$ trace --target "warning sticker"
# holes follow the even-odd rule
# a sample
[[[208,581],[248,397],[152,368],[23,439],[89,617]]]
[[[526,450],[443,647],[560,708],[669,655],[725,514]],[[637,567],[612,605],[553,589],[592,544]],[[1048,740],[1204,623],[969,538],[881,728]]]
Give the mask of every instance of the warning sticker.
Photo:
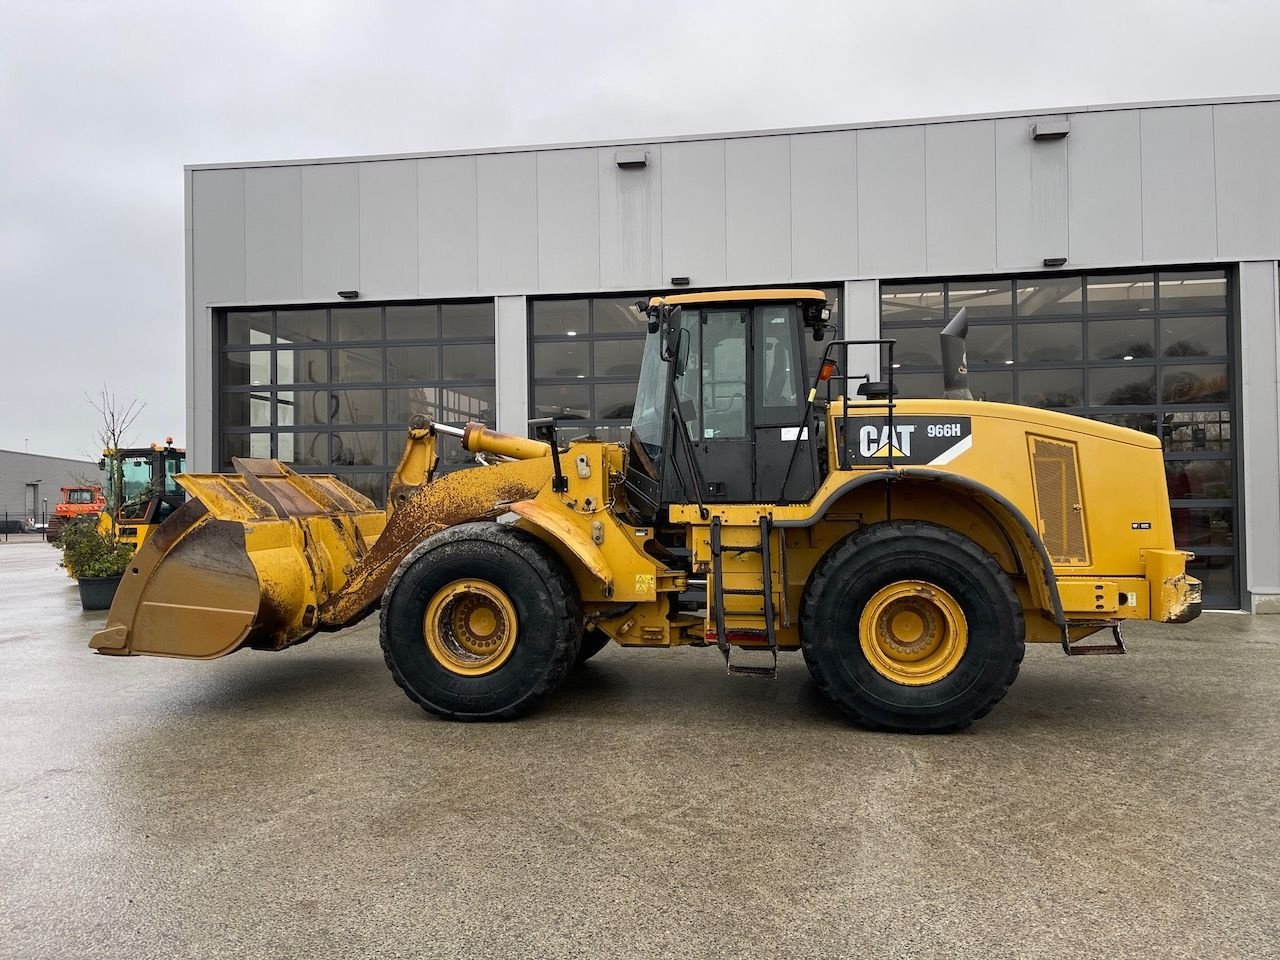
[[[942,465],[948,463],[972,447],[971,419],[967,417],[894,416],[891,428],[888,417],[864,418],[850,421],[848,427],[849,461],[856,465]]]

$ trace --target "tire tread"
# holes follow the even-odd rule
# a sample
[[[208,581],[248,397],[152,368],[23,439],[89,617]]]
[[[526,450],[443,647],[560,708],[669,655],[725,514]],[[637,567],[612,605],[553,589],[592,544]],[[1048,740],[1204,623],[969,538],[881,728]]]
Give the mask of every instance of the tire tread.
[[[814,599],[830,589],[832,580],[852,558],[874,544],[889,543],[909,536],[939,539],[963,551],[1002,582],[1008,584],[1007,576],[993,557],[970,539],[947,527],[922,520],[900,520],[876,523],[864,527],[844,539],[819,562],[805,591],[801,617],[802,653],[812,676],[822,693],[858,724],[868,730],[919,733],[950,733],[965,729],[975,720],[985,717],[1007,693],[1017,676],[1025,654],[1025,622],[1022,608],[1010,584],[1006,600],[1011,599],[1016,625],[1016,642],[1005,675],[995,688],[991,696],[968,717],[952,722],[929,724],[896,725],[887,723],[872,715],[855,700],[841,695],[806,638],[805,624]]]
[[[452,527],[430,537],[408,554],[392,576],[384,593],[379,637],[384,659],[396,683],[406,695],[428,713],[453,721],[513,720],[533,710],[562,683],[577,659],[582,638],[582,615],[576,589],[564,563],[546,544],[528,532],[508,524],[493,522],[473,522]],[[555,645],[551,665],[535,686],[516,703],[489,713],[474,714],[443,708],[425,701],[412,688],[403,674],[393,655],[386,611],[391,597],[403,576],[420,558],[444,545],[464,541],[472,541],[486,545],[497,544],[516,553],[532,567],[546,586],[557,617],[557,628],[575,638],[573,642]]]

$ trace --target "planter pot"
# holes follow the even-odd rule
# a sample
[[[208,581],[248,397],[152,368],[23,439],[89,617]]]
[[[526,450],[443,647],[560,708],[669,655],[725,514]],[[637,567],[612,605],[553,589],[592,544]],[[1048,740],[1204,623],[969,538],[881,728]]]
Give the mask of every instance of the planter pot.
[[[78,584],[83,610],[109,610],[117,588],[122,578],[120,575],[115,577],[79,578]]]

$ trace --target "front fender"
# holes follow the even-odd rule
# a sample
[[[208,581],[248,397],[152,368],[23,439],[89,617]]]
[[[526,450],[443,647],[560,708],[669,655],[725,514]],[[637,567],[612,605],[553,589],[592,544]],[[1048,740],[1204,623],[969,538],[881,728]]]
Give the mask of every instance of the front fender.
[[[604,596],[610,596],[613,592],[614,581],[613,575],[602,551],[583,530],[569,522],[561,513],[533,499],[510,504],[509,509],[528,523],[542,530],[551,541],[570,551],[582,564],[590,574],[600,581]]]

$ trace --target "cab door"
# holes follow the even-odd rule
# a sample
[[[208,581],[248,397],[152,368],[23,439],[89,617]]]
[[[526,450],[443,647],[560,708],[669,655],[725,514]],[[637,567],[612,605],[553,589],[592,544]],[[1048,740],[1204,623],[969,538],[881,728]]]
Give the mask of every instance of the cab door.
[[[702,476],[702,498],[704,502],[750,502],[753,496],[753,445],[749,383],[748,342],[750,308],[726,306],[687,312],[690,341],[689,362],[676,384],[681,419],[692,441],[694,456]]]
[[[754,444],[753,471],[753,501],[761,503],[808,502],[816,490],[816,460],[809,432],[812,426],[802,423],[806,410],[805,354],[802,343],[805,331],[793,304],[760,304],[754,308],[750,340],[752,416]]]
[[[691,346],[689,364],[675,383],[681,421],[690,435],[702,482],[701,490],[703,502],[763,503],[808,501],[814,493],[816,468],[807,429],[802,423],[805,411],[803,328],[791,303],[703,309],[687,327]]]

